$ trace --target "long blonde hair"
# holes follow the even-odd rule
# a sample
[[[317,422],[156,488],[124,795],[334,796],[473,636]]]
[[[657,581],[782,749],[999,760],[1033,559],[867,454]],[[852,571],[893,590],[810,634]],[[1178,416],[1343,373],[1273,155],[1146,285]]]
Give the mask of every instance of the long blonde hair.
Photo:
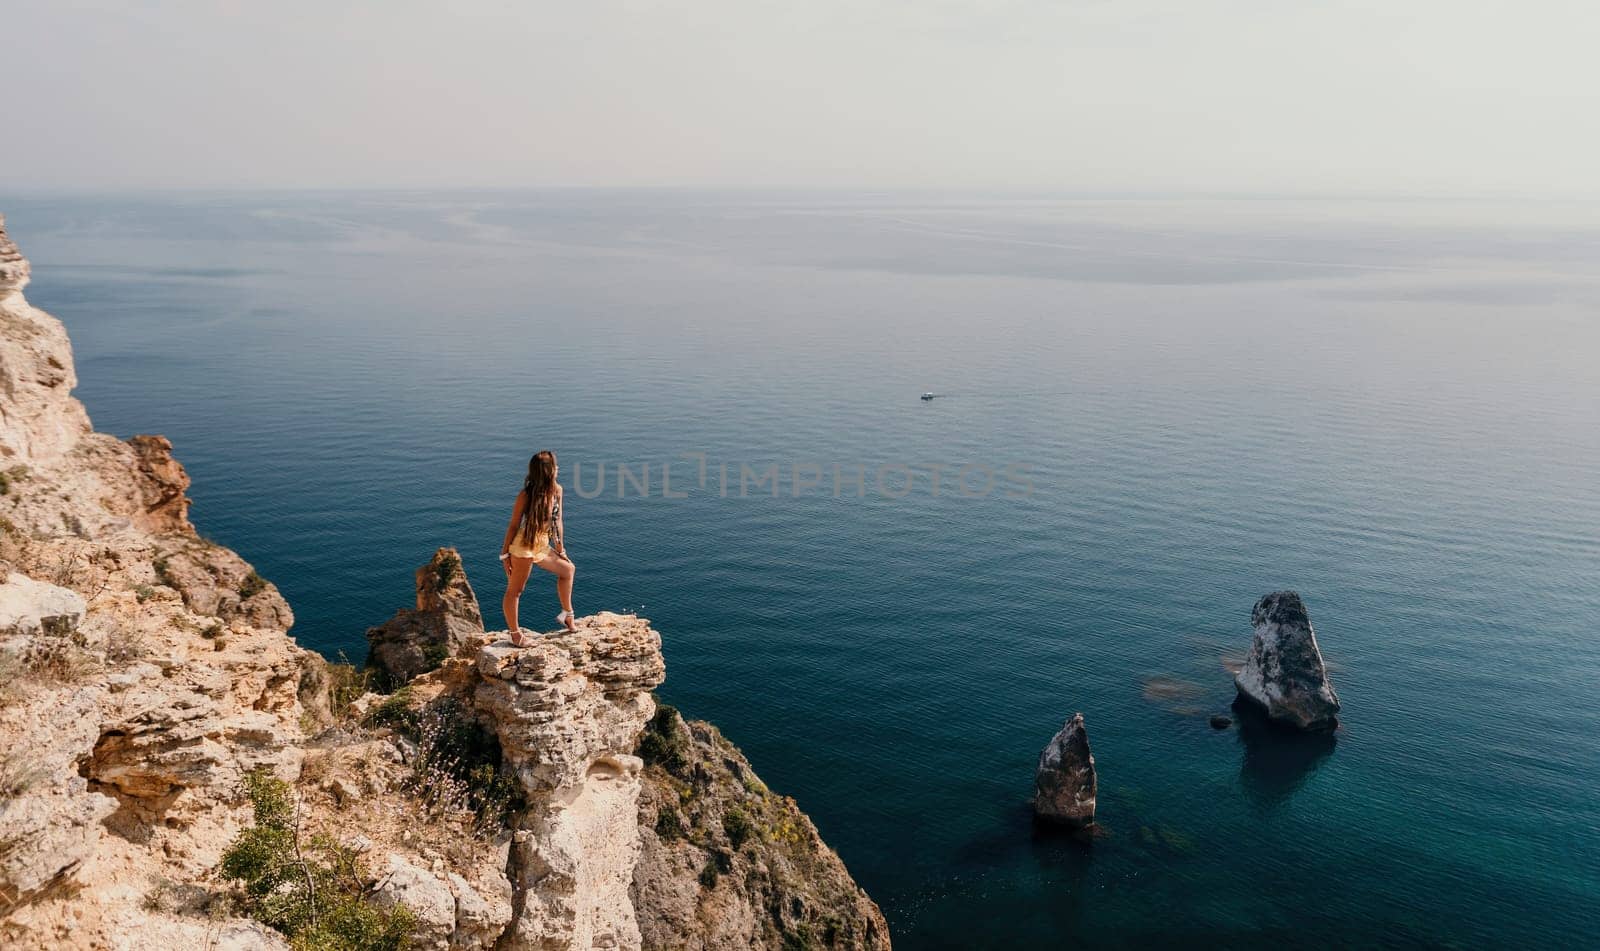
[[[519,539],[525,544],[531,544],[542,535],[550,532],[553,527],[553,507],[556,488],[556,456],[552,451],[542,450],[533,455],[529,461],[528,472],[521,493],[528,499],[519,530]]]

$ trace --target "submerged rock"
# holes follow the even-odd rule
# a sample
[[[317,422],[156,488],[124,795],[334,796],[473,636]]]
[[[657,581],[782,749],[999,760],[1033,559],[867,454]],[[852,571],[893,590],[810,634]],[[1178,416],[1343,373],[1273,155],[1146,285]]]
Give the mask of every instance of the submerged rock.
[[[1226,729],[1232,725],[1233,721],[1231,717],[1223,714],[1214,714],[1210,716],[1209,721],[1211,727],[1219,730]]]
[[[1037,818],[1076,827],[1083,827],[1093,823],[1096,801],[1097,777],[1082,714],[1078,713],[1064,725],[1040,754],[1036,774],[1033,807]]]
[[[1306,607],[1297,592],[1280,590],[1261,597],[1252,610],[1254,637],[1243,667],[1234,677],[1240,695],[1262,708],[1270,720],[1305,731],[1326,731],[1336,728],[1340,703],[1330,683]]]
[[[415,574],[416,606],[414,610],[401,610],[385,624],[368,630],[369,652],[366,665],[390,686],[403,685],[421,674],[439,667],[446,657],[456,654],[471,637],[484,633],[483,621],[477,600],[463,569],[458,550],[443,546]]]

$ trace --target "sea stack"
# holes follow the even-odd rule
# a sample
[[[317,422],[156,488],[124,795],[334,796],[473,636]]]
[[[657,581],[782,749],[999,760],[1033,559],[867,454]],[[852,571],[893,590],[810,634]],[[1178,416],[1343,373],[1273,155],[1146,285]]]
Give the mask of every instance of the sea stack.
[[[1325,666],[1306,607],[1298,594],[1292,591],[1277,591],[1261,597],[1252,610],[1253,641],[1243,667],[1234,678],[1240,696],[1262,708],[1270,720],[1296,729],[1317,732],[1330,731],[1336,727],[1340,703],[1328,679]]]
[[[1033,806],[1035,814],[1039,819],[1077,828],[1087,827],[1093,823],[1095,811],[1097,783],[1094,761],[1087,737],[1083,715],[1079,712],[1067,722],[1041,752],[1036,772]]]

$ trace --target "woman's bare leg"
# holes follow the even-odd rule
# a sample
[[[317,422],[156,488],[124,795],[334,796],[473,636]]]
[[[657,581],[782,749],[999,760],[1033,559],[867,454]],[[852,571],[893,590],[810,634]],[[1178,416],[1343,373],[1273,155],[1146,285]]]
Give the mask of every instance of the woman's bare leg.
[[[534,563],[532,559],[520,558],[513,556],[506,560],[508,580],[506,591],[502,601],[502,609],[514,645],[521,646],[521,638],[518,617],[519,600]]]
[[[574,563],[562,556],[553,555],[538,562],[539,566],[557,576],[557,591],[563,612],[567,615],[566,625],[568,630],[576,630],[572,606],[572,596],[575,568]]]

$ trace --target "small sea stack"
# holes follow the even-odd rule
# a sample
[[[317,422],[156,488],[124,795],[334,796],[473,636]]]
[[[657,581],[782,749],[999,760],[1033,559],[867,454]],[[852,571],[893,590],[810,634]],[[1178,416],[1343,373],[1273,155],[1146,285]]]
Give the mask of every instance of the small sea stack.
[[[1083,828],[1092,824],[1095,815],[1097,783],[1096,770],[1085,727],[1083,715],[1079,713],[1066,722],[1041,753],[1036,771],[1033,810],[1038,819],[1075,828]]]
[[[1253,641],[1242,669],[1233,677],[1240,696],[1261,708],[1271,721],[1303,731],[1324,732],[1337,728],[1340,702],[1329,681],[1307,609],[1299,595],[1292,591],[1278,591],[1263,596],[1252,609]]]

